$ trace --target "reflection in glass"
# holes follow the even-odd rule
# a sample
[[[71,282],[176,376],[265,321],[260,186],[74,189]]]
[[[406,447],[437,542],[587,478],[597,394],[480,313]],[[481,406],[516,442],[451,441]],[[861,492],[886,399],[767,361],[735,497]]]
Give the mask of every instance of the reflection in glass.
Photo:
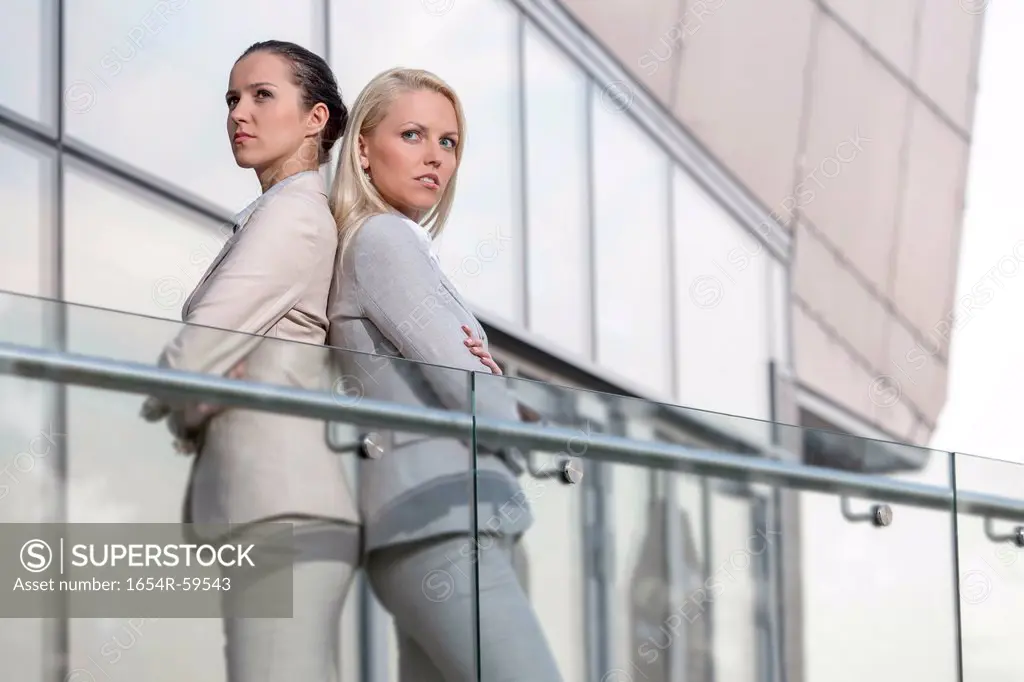
[[[0,290],[36,295],[54,295],[51,275],[53,216],[55,164],[50,150],[42,150],[0,129],[0,200],[4,213],[0,228]]]
[[[179,320],[182,305],[217,254],[229,233],[226,224],[220,225],[190,214],[184,209],[144,194],[138,189],[100,175],[90,167],[74,164],[68,166],[65,176],[65,265],[66,299],[71,302],[117,309],[138,314]]]
[[[178,523],[192,459],[174,452],[170,435],[163,424],[154,426],[138,417],[142,399],[138,395],[78,387],[67,388],[67,439],[70,456],[67,479],[68,521],[72,523]],[[222,625],[218,619],[78,619],[70,620],[69,667],[86,669],[97,679],[143,679],[162,682],[184,679],[207,681],[223,679],[224,663]],[[155,358],[162,346],[154,334],[141,334],[132,340]],[[73,337],[84,332],[83,315],[70,314]],[[96,333],[98,325],[88,325],[92,343],[99,347],[103,343]]]
[[[710,571],[706,581],[707,603],[694,606],[691,618],[702,621],[710,609],[713,632],[713,665],[717,678],[737,682],[758,682],[760,674],[757,629],[757,610],[758,596],[767,590],[767,584],[757,581],[757,562],[766,550],[763,544],[771,540],[764,528],[754,528],[751,493],[744,485],[715,480],[710,484]]]
[[[525,38],[526,171],[528,222],[528,284],[530,329],[547,340],[585,357],[590,358],[590,277],[587,144],[587,83],[585,75],[563,55],[537,30],[527,27]]]
[[[670,510],[667,520],[667,538],[680,538],[676,543],[668,541],[671,582],[676,588],[675,603],[682,605],[702,593],[709,573],[706,566],[708,562],[705,513],[707,480],[693,476],[675,475],[669,479],[675,482],[675,500],[679,507],[677,515],[673,517]],[[698,608],[690,607],[692,613],[680,623],[684,642],[673,657],[668,679],[683,679],[694,682],[712,682],[712,638],[710,618]]]
[[[595,276],[597,309],[598,361],[616,373],[645,388],[669,395],[674,387],[671,375],[673,330],[670,325],[669,294],[669,162],[666,156],[625,112],[615,110],[599,91],[592,90],[594,165]]]
[[[702,592],[705,570],[701,562],[703,538],[695,520],[702,518],[702,510],[693,507],[702,503],[703,495],[697,478],[680,476],[682,488],[672,487],[676,476],[638,466],[605,465],[610,474],[609,503],[613,512],[614,562],[617,573],[611,587],[616,595],[612,610],[613,633],[626,629],[628,636],[627,649],[617,651],[611,667],[630,671],[631,677],[663,682],[679,679],[709,682],[710,618],[707,614],[711,607]],[[651,410],[637,409],[642,404],[620,399],[613,401],[615,431],[640,440],[665,440],[665,435],[658,432],[658,420]],[[617,615],[624,597],[629,615]],[[687,500],[679,494],[686,487],[694,497]]]
[[[0,377],[0,466],[6,467],[0,475],[0,522],[24,522],[44,519],[57,481],[51,469],[54,447],[66,445],[70,456],[65,491],[69,522],[179,522],[191,460],[174,452],[165,426],[146,423],[139,414],[142,395],[76,386],[67,387],[67,423],[60,428],[52,419],[52,384]],[[68,623],[70,633],[68,667],[80,671],[75,679],[143,679],[169,682],[181,678],[213,682],[224,679],[223,639],[219,620],[128,618],[75,619]],[[54,309],[63,309],[68,325],[68,348],[72,353],[151,364],[159,351],[183,326],[172,321],[7,294],[0,298],[0,309],[3,313],[2,340],[39,348],[52,348],[39,321],[54,318]],[[40,622],[0,620],[0,650],[9,655],[7,667],[23,679],[42,679],[41,665],[55,662]],[[360,679],[361,667],[359,600],[354,595],[342,616],[343,681]],[[473,611],[468,607],[446,623],[458,637],[465,633],[466,660],[472,660]],[[353,378],[355,365],[378,371],[384,362],[401,363],[400,373],[423,372],[422,364],[363,356],[351,363],[340,363]],[[265,338],[260,349],[278,348],[321,356],[325,348]],[[454,578],[463,602],[470,600],[469,569]],[[352,451],[338,448],[338,466],[351,470],[355,463]],[[414,426],[403,428],[404,445],[423,443]],[[411,583],[416,609],[423,597],[422,573]],[[428,581],[426,587],[441,587],[443,596],[452,596],[444,582]],[[470,547],[469,527],[455,550]],[[453,490],[469,499],[470,489],[458,485]],[[354,434],[377,429],[357,423]],[[415,525],[424,517],[418,512],[405,520]],[[468,375],[458,371],[458,378],[468,385]],[[445,558],[442,571],[455,571]],[[467,443],[473,440],[467,435],[454,440]],[[369,385],[373,377],[362,376],[364,385]],[[436,620],[427,616],[425,628]],[[212,335],[232,332],[209,330]]]
[[[638,467],[616,466],[612,468],[613,535],[616,539],[614,581],[616,596],[613,606],[613,636],[622,643],[616,650],[612,663],[616,667],[628,670],[640,670],[644,676],[654,680],[668,680],[672,667],[668,643],[674,632],[664,633],[661,629],[671,615],[671,581],[666,560],[666,523],[669,512],[664,497],[649,488],[657,481],[656,475]]]
[[[7,376],[0,376],[0,523],[37,523],[52,520],[58,488],[55,472],[56,451],[66,442],[59,424],[54,421],[55,389],[50,384]],[[50,641],[48,621],[41,619],[4,618],[0,613],[0,656],[4,662],[4,677],[8,679],[29,680],[43,679],[47,666],[55,661],[48,655]],[[44,346],[44,316],[37,311],[20,310],[13,314],[18,306],[0,305],[0,327],[17,329],[17,342],[32,346]]]
[[[522,139],[520,132],[517,42],[519,16],[505,0],[463,0],[444,4],[448,11],[431,13],[429,6],[400,0],[376,0],[372,3],[332,1],[331,59],[346,101],[353,101],[363,86],[376,74],[399,65],[430,70],[449,83],[461,98],[467,120],[466,150],[459,173],[457,198],[449,224],[435,245],[443,269],[465,297],[481,310],[517,323],[522,317],[520,162]],[[386,40],[368,27],[386,27]]]
[[[586,679],[586,647],[585,574],[583,538],[585,505],[583,491],[577,486],[568,486],[555,479],[536,479],[525,473],[519,479],[534,517],[543,521],[533,525],[523,538],[520,574],[564,680],[568,682]],[[575,394],[541,382],[516,381],[514,387],[518,399],[549,419],[556,419],[559,424],[574,426],[580,443],[568,443],[559,451],[532,451],[531,458],[534,466],[541,470],[553,470],[568,452],[579,454],[584,450],[586,434],[594,425],[579,417],[579,398],[589,398],[589,394]]]
[[[237,58],[251,43],[271,37],[295,42],[317,52],[321,51],[321,7],[313,0],[300,0],[286,4],[273,0],[226,0],[214,3],[183,0],[65,0],[65,20],[69,28],[65,48],[65,109],[67,132],[73,138],[230,211],[240,210],[260,192],[254,174],[236,167],[227,138],[224,96],[230,70]]]
[[[853,682],[866,679],[900,682],[910,677],[951,682],[957,679],[957,637],[953,588],[955,581],[952,542],[952,503],[938,510],[903,504],[892,504],[892,525],[878,528],[868,520],[853,520],[850,516],[871,519],[872,499],[847,498],[845,514],[840,496],[804,491],[796,495],[800,524],[796,529],[783,524],[781,542],[787,544],[787,533],[798,532],[804,672],[807,682]],[[884,444],[871,440],[804,430],[817,436],[803,442],[828,440],[853,446],[867,455],[866,462],[886,454],[891,458],[928,463],[924,471],[902,474],[898,478],[948,487],[950,456],[946,453],[905,445]],[[891,473],[883,469],[877,476],[888,477]],[[783,575],[794,567],[783,566]]]
[[[871,500],[780,487],[754,481],[698,477],[685,465],[660,471],[636,463],[629,452],[620,452],[614,461],[591,459],[585,438],[568,452],[582,459],[583,485],[554,485],[553,493],[529,497],[535,520],[524,539],[570,533],[564,501],[582,496],[583,563],[574,568],[571,555],[558,551],[556,563],[541,571],[537,561],[548,566],[548,558],[529,553],[529,590],[540,576],[555,580],[571,571],[588,585],[579,604],[561,594],[533,604],[553,647],[573,645],[562,633],[573,621],[564,611],[580,608],[585,630],[586,666],[561,651],[556,655],[565,679],[734,681],[745,682],[780,679],[798,669],[806,682],[852,682],[863,679],[903,682],[922,670],[929,680],[956,680],[956,624],[953,598],[952,507],[891,504],[892,525],[874,525]],[[505,383],[550,424],[570,428],[586,422],[590,433],[606,433],[643,442],[671,442],[732,457],[798,457],[749,448],[750,420],[657,404],[632,398],[551,386],[540,388],[522,380],[479,374],[476,396],[484,386]],[[939,452],[778,425],[780,443],[829,445],[828,452],[858,455],[880,479],[892,477],[896,463],[936,470],[900,472],[901,479],[941,486],[948,480],[948,455]],[[482,599],[481,620],[500,618],[500,610]]]
[[[31,2],[11,1],[0,4],[0,61],[4,66],[0,71],[0,106],[10,109],[22,116],[51,128],[56,126],[56,86],[57,78],[56,47],[57,23],[56,0],[32,0]]]

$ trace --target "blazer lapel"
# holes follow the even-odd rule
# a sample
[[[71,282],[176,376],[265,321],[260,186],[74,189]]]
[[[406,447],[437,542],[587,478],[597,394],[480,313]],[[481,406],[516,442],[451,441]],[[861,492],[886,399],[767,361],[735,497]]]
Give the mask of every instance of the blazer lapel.
[[[193,302],[199,297],[210,277],[225,257],[237,240],[238,234],[237,231],[224,245],[185,302],[182,309],[182,321],[186,321],[191,310]]]
[[[264,201],[272,197],[265,193],[258,197],[234,217],[233,221],[236,226],[232,235],[226,242],[184,304],[182,310],[182,321],[186,320],[194,302],[199,300],[208,282],[221,263],[243,234],[245,226],[260,209]],[[305,173],[299,174],[283,181],[276,189],[272,188],[270,192],[276,193],[282,191],[289,185],[294,183],[297,188],[307,186],[326,196],[326,193],[321,176],[316,171]]]

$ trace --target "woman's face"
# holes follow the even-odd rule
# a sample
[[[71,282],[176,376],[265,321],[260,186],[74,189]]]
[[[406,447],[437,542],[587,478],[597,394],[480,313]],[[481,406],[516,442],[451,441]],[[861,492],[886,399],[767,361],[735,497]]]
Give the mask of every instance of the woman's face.
[[[241,167],[255,169],[265,188],[275,181],[299,171],[317,167],[318,147],[315,138],[311,138],[322,126],[318,119],[318,107],[310,111],[304,111],[301,89],[293,82],[292,66],[287,59],[268,52],[256,52],[238,61],[231,71],[226,101],[228,107],[227,130],[236,162]]]
[[[456,168],[456,148],[458,144],[458,123],[454,107],[447,97],[429,89],[401,93],[389,106],[386,116],[370,133],[360,136],[360,151],[362,168],[368,172],[373,183],[387,203],[414,220],[418,220],[440,200]]]

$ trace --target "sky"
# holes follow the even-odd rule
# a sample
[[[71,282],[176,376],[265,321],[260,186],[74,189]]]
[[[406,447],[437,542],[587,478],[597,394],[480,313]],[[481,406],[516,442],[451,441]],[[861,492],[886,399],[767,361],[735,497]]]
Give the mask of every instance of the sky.
[[[987,7],[977,96],[960,257],[957,300],[971,290],[999,260],[1024,239],[1024,218],[1015,203],[1021,192],[1020,154],[1024,151],[1024,95],[1020,74],[1024,51],[1020,38],[1024,20],[1024,3],[1012,0],[992,0]],[[952,337],[948,399],[930,444],[934,448],[1024,463],[1024,452],[1015,436],[1022,406],[1019,392],[1024,381],[1024,271],[1004,281],[989,304],[980,309]]]

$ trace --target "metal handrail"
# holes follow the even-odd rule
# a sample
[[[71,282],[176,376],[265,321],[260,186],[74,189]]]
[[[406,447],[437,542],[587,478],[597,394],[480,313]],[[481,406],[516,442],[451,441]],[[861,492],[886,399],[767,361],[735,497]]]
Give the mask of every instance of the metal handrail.
[[[9,375],[181,400],[203,400],[242,408],[447,437],[463,437],[475,430],[476,437],[491,444],[558,452],[568,447],[574,456],[699,475],[775,485],[801,490],[847,495],[940,510],[952,510],[955,504],[956,512],[1024,522],[1024,501],[933,485],[854,473],[667,443],[641,441],[600,433],[590,433],[581,439],[580,430],[558,426],[509,421],[465,413],[335,395],[323,392],[230,379],[215,375],[191,373],[136,363],[0,342],[0,375]]]

